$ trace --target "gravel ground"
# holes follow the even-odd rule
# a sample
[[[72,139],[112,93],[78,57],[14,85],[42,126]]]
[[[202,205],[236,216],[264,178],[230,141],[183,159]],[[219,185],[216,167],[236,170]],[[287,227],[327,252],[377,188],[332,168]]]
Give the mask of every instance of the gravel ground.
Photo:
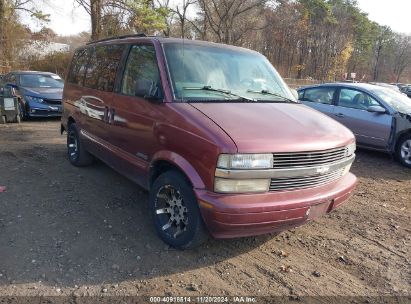
[[[0,186],[6,186],[6,192],[0,193],[0,295],[8,297],[17,296],[97,296],[104,295],[127,296],[139,295],[176,296],[284,296],[288,299],[300,299],[305,296],[365,296],[370,297],[395,296],[410,301],[411,265],[410,244],[411,170],[402,167],[385,154],[359,150],[352,170],[360,179],[355,195],[344,206],[319,220],[280,234],[230,240],[211,240],[199,249],[184,252],[171,249],[158,239],[149,218],[147,204],[148,196],[146,192],[99,161],[91,167],[79,169],[70,165],[65,154],[65,136],[59,135],[59,120],[38,120],[20,124],[0,125]]]

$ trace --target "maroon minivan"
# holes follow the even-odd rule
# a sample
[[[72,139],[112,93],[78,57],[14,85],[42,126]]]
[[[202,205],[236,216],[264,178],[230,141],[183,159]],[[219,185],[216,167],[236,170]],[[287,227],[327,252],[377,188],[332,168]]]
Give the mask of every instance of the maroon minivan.
[[[181,249],[194,247],[202,243],[209,234],[218,239],[263,234],[295,227],[335,209],[351,195],[356,184],[356,177],[348,172],[355,157],[355,138],[349,130],[334,120],[298,102],[280,76],[264,56],[248,49],[206,42],[135,35],[98,41],[76,50],[66,80],[63,97],[62,132],[67,131],[68,160],[75,166],[87,166],[96,157],[149,191],[150,210],[157,233],[168,244]]]

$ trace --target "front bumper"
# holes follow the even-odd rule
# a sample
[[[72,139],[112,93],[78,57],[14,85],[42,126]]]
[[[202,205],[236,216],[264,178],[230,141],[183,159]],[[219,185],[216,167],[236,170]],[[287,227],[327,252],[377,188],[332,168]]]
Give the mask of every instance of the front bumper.
[[[298,190],[277,192],[270,192],[258,194],[220,194],[211,192],[204,190],[194,190],[199,201],[201,212],[206,225],[212,236],[216,238],[228,238],[249,236],[262,234],[289,229],[303,224],[308,221],[330,212],[339,206],[351,196],[358,180],[353,174],[349,173],[336,181],[319,187]]]
[[[32,117],[61,117],[62,113],[62,106],[60,105],[49,105],[35,106],[29,105],[27,111],[27,116]]]

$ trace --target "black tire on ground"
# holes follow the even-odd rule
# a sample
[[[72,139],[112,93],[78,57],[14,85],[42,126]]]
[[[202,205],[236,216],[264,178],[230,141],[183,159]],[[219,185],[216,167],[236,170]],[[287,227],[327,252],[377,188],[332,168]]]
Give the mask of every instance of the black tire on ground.
[[[69,125],[67,133],[67,152],[70,163],[75,166],[81,167],[90,165],[94,162],[94,157],[86,150],[82,142],[78,132],[76,124],[73,123]]]
[[[396,157],[400,162],[403,165],[409,168],[411,168],[411,134],[404,135],[406,136],[401,137],[397,145],[396,153]]]
[[[203,222],[200,212],[197,199],[191,186],[184,175],[174,170],[170,170],[160,175],[155,181],[150,191],[149,199],[150,209],[155,227],[158,234],[163,241],[173,247],[180,249],[192,249],[201,245],[208,239],[208,233]]]
[[[20,122],[27,119],[27,116],[25,112],[24,107],[20,101],[18,103],[19,111],[19,115],[18,115],[20,118]]]

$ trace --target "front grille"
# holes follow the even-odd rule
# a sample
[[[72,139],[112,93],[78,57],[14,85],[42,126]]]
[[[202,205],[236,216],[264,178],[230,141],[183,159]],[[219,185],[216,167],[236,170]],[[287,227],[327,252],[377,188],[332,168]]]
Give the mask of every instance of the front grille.
[[[46,99],[45,98],[44,103],[54,105],[61,105],[62,101],[61,99]]]
[[[309,188],[326,184],[336,180],[342,176],[344,172],[345,168],[341,168],[343,169],[336,170],[328,173],[302,177],[284,178],[279,178],[271,179],[269,191],[280,191],[300,189]]]
[[[329,150],[306,152],[284,153],[274,153],[273,156],[274,157],[273,168],[276,169],[294,168],[303,167],[308,167],[331,164],[342,160],[346,158],[346,154],[347,148],[345,147],[338,148]]]

